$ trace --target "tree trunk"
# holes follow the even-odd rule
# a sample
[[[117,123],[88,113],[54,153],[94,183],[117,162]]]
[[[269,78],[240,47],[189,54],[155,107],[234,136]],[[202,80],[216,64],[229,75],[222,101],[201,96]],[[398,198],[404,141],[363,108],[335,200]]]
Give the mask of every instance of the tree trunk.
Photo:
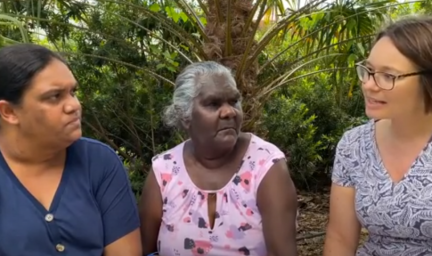
[[[248,18],[253,12],[253,0],[207,0],[209,13],[205,30],[210,41],[204,42],[204,49],[208,60],[215,61],[233,70],[236,75],[237,68],[243,57],[248,43],[254,36],[253,26],[255,26],[255,22],[246,27]],[[236,80],[238,88],[241,91],[243,98],[248,100],[243,102],[242,106],[245,114],[245,118],[243,126],[243,130],[257,132],[259,121],[261,114],[261,105],[259,101],[255,96],[257,91],[257,78],[259,65],[257,60],[250,63],[246,60],[247,66]],[[252,49],[256,46],[256,41],[253,42]]]

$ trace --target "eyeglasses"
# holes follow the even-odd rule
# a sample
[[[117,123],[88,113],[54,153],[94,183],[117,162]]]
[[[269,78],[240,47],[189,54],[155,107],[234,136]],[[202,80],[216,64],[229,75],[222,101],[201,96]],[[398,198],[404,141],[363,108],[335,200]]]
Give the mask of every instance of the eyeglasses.
[[[421,71],[404,74],[399,75],[395,75],[384,72],[374,72],[370,70],[370,69],[363,65],[359,63],[355,65],[356,67],[357,74],[361,82],[366,83],[370,78],[372,76],[377,86],[384,90],[391,90],[393,89],[395,85],[395,81],[403,78],[413,76],[420,75],[428,73],[432,73],[429,71]]]

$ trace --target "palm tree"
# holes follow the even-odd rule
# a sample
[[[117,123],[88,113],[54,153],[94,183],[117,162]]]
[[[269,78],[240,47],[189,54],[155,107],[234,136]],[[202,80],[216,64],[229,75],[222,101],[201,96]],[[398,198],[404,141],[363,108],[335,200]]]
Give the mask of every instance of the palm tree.
[[[327,5],[324,0],[309,0],[302,6],[291,4],[287,11],[283,0],[259,0],[255,1],[247,0],[209,0],[205,2],[198,1],[207,22],[204,26],[198,18],[200,14],[184,1],[176,0],[178,7],[188,14],[189,19],[194,21],[200,33],[205,55],[200,55],[201,59],[218,61],[235,71],[237,84],[246,100],[243,106],[244,110],[247,115],[244,126],[245,130],[257,130],[264,102],[272,92],[294,79],[295,72],[303,66],[323,59],[330,58],[339,57],[339,63],[344,62],[342,67],[346,67],[346,60],[355,47],[352,42],[364,43],[369,41],[374,32],[373,21],[382,19],[385,12],[384,8],[389,1],[374,2],[369,5],[358,6],[356,0],[337,1]],[[258,60],[270,42],[279,38],[286,40],[290,37],[293,42],[285,49],[281,50],[279,54],[261,64]],[[300,55],[287,65],[280,66],[276,65],[279,56],[295,48],[301,44]],[[258,38],[259,22],[268,20],[275,16],[273,23],[262,37]],[[277,69],[273,76],[265,79],[260,76],[265,70],[271,68]],[[332,66],[333,71],[337,72],[340,67]],[[339,53],[331,54],[331,50]],[[308,20],[310,24],[304,25]]]
[[[384,19],[387,6],[394,1],[389,0],[366,2],[361,0],[340,0],[328,3],[324,0],[307,0],[302,7],[294,4],[295,0],[288,1],[280,0],[198,0],[194,1],[178,0],[141,1],[123,0],[100,0],[95,2],[75,1],[27,0],[26,5],[20,6],[20,11],[9,3],[3,2],[3,17],[15,22],[19,19],[27,24],[39,25],[43,27],[53,23],[64,29],[71,26],[87,30],[91,30],[85,10],[100,5],[110,5],[125,6],[141,13],[146,17],[158,20],[163,30],[159,33],[154,33],[135,20],[126,15],[116,14],[122,20],[148,32],[147,34],[166,48],[177,53],[187,63],[203,60],[212,60],[222,63],[233,70],[239,88],[245,100],[243,106],[246,115],[244,130],[257,130],[265,101],[273,92],[298,78],[324,71],[337,74],[356,58],[363,54],[362,45],[367,44],[374,33],[375,21]],[[50,19],[44,13],[47,6],[54,6],[76,20],[75,23]],[[302,68],[321,61],[329,61],[329,68],[298,76]],[[164,55],[158,55],[146,44],[143,50],[157,58],[167,67],[174,70],[182,67],[172,63]],[[272,56],[266,55],[266,47],[275,40],[289,42],[287,46]],[[259,21],[265,21],[274,16],[273,22],[263,31],[259,29]],[[148,68],[144,70],[158,79],[171,83],[156,71]],[[280,58],[288,52],[292,54],[288,63],[281,63]],[[136,44],[112,35],[104,35],[126,44]],[[192,34],[179,24],[180,22],[192,24]],[[93,30],[89,32],[101,35],[105,32]],[[92,54],[93,58],[98,58],[98,54]],[[22,40],[27,40],[24,32]],[[124,65],[134,66],[123,61]],[[173,43],[174,38],[180,43]],[[119,61],[113,58],[108,61]]]

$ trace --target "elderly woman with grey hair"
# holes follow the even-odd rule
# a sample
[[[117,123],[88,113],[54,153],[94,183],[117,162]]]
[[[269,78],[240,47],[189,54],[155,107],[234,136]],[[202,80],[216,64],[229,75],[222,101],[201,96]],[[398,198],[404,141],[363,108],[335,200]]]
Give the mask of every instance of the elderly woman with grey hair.
[[[250,133],[241,132],[243,113],[241,107],[241,96],[237,88],[236,83],[229,69],[214,62],[201,62],[187,66],[177,78],[172,103],[165,111],[165,121],[167,125],[181,129],[188,134],[189,139],[173,148],[154,157],[152,161],[152,167],[144,186],[140,204],[141,229],[143,249],[146,254],[157,252],[164,256],[185,256],[189,255],[228,256],[246,255],[263,256],[297,256],[296,239],[296,220],[297,200],[295,187],[290,177],[284,154],[274,145]]]

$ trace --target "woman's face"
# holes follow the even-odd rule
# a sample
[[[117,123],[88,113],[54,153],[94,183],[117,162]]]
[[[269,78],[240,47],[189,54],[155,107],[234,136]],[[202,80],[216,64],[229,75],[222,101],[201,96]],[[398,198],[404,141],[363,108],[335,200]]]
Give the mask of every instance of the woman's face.
[[[77,87],[77,82],[68,67],[59,60],[53,59],[42,71],[35,75],[29,88],[24,93],[20,106],[15,106],[3,101],[0,105],[3,119],[8,123],[18,128],[21,134],[40,143],[64,145],[67,146],[81,137],[81,106],[75,95],[75,91]]]
[[[191,121],[185,124],[186,128],[194,139],[198,139],[202,143],[209,143],[209,146],[217,146],[225,148],[233,147],[236,143],[241,127],[243,119],[243,114],[240,101],[241,96],[234,83],[224,75],[209,75],[198,78],[198,82],[201,89],[199,94],[194,100]]]
[[[404,118],[424,112],[423,94],[421,89],[419,75],[404,77],[394,80],[394,86],[392,90],[385,90],[379,87],[390,88],[393,84],[393,76],[401,75],[419,71],[411,61],[399,52],[391,40],[387,37],[383,37],[377,41],[364,65],[372,72],[384,72],[386,73],[376,74],[375,81],[371,75],[368,81],[362,83],[362,89],[365,100],[366,113],[369,118],[376,119],[385,119]]]

